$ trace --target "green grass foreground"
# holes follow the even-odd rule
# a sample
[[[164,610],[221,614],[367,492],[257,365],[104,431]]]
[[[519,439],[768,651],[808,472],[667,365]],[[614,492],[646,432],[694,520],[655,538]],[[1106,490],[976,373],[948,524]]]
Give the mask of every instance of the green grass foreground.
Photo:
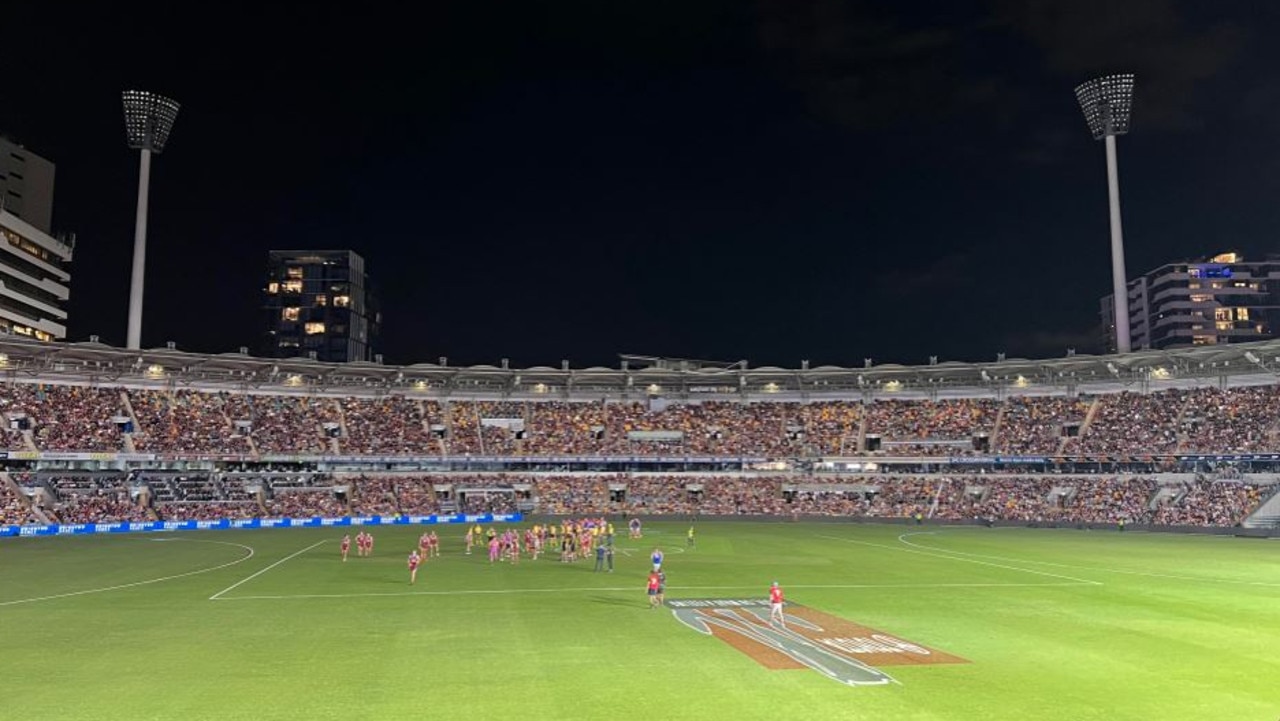
[[[485,555],[462,553],[461,527],[440,528],[444,555],[426,564],[411,588],[404,560],[422,527],[377,528],[375,557],[339,561],[337,528],[3,539],[0,550],[0,718],[81,719],[644,719],[843,719],[964,720],[1217,719],[1272,721],[1280,717],[1280,542],[1218,537],[1084,531],[702,521],[698,525],[697,548],[683,552],[685,524],[648,524],[643,542],[619,538],[615,573],[593,573],[591,560],[570,565],[547,559],[489,566]],[[716,638],[696,634],[665,611],[650,611],[643,590],[650,549],[667,549],[668,598],[763,598],[772,579],[785,586],[790,600],[970,660],[971,664],[886,668],[898,685],[844,687],[808,669],[771,671]]]

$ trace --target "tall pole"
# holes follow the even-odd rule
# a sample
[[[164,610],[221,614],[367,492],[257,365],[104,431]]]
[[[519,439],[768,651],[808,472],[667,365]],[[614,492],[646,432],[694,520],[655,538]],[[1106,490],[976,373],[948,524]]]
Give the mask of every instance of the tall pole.
[[[134,245],[128,314],[126,346],[128,350],[139,350],[141,341],[146,255],[149,183],[152,156],[162,153],[180,108],[179,104],[171,99],[146,91],[129,90],[122,92],[122,99],[128,148],[141,150]]]
[[[149,182],[151,159],[151,151],[145,147],[140,150],[140,169],[135,226],[135,233],[127,330],[127,349],[134,350],[140,349],[146,256],[146,246]]]
[[[1127,294],[1127,280],[1121,220],[1116,139],[1115,134],[1107,134],[1104,139],[1106,154],[1109,206],[1115,324],[1118,354],[1131,352],[1130,318]]]
[[[1120,207],[1116,136],[1128,133],[1134,86],[1134,74],[1116,74],[1093,79],[1076,87],[1075,93],[1093,138],[1104,141],[1106,154],[1113,285],[1113,302],[1116,351],[1121,354],[1130,352],[1132,344]]]

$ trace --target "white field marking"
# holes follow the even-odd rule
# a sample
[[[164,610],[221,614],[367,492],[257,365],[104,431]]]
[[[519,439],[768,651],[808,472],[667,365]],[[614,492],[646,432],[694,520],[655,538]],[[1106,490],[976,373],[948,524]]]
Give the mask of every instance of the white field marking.
[[[1066,575],[1040,571],[986,561],[978,560],[940,553],[929,550],[917,550],[896,545],[888,545],[831,536],[818,536],[827,539],[910,553],[994,567],[1026,573],[1071,581],[1078,585],[1104,585],[1100,582]],[[899,541],[905,542],[900,535]]]
[[[291,554],[265,567],[245,578],[212,595],[208,600],[217,600],[224,594],[295,557],[300,555],[324,543],[329,543],[328,538],[317,542],[305,548]]]
[[[237,560],[212,567],[159,578],[112,586],[24,599],[0,602],[0,607],[105,592],[152,584],[210,572],[242,563],[254,556],[255,552],[252,547],[230,542],[172,538],[170,539],[149,539],[152,540],[175,541],[199,543],[208,543],[233,546],[245,549],[248,553]]]
[[[221,597],[212,600],[227,601],[254,600],[321,599],[340,599],[378,597],[497,595],[551,593],[604,592],[628,592],[639,593],[641,589],[634,587],[579,587],[575,588],[537,588],[515,589],[381,592],[343,594],[307,594],[261,595]],[[885,589],[908,588],[984,588],[1047,587],[1093,585],[1093,582],[1047,582],[1043,583],[964,583],[882,584],[818,584],[814,585],[788,584],[787,589]],[[760,590],[760,583],[749,586],[695,586],[683,587],[669,586],[668,590],[685,591],[717,591]]]
[[[1014,558],[949,550],[921,545],[905,540],[908,536],[925,535],[938,535],[939,531],[901,534],[898,540],[905,545],[936,552],[989,559],[1002,560],[1048,566],[1137,576],[1201,582],[1268,587],[1280,587],[1280,583],[1210,578],[1117,569]]]

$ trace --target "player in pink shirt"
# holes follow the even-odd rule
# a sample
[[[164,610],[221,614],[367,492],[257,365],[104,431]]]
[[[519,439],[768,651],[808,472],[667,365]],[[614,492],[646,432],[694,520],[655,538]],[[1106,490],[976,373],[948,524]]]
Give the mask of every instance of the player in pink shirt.
[[[346,562],[347,560],[351,544],[351,539],[349,534],[343,537],[340,545],[342,562]]]
[[[415,584],[417,572],[422,559],[417,550],[413,550],[409,555],[408,560],[408,568],[410,572],[410,581],[411,585]]]
[[[783,591],[777,582],[773,581],[769,590],[769,597],[771,609],[770,616],[770,621],[778,623],[781,627],[785,628],[785,619],[783,613],[783,609],[785,601]]]

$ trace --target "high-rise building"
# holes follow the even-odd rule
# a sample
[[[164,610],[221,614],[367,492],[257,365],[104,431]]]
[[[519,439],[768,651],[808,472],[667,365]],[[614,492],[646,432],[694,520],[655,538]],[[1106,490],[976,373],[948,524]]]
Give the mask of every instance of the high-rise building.
[[[67,309],[74,238],[64,239],[51,237],[51,229],[55,165],[5,137],[0,136],[0,331],[33,337],[45,341],[63,339],[67,336]]]
[[[1226,252],[1200,260],[1165,264],[1128,282],[1131,341],[1133,349],[1161,349],[1258,341],[1272,338],[1280,324],[1280,257],[1248,262],[1239,253]],[[1101,312],[1113,352],[1116,346],[1112,295],[1101,299]]]
[[[28,336],[47,341],[65,339],[67,332],[67,305],[69,298],[70,273],[68,269],[73,253],[73,239],[63,240],[52,237],[21,218],[5,210],[0,210],[0,331]]]
[[[264,357],[313,357],[317,360],[336,362],[371,361],[376,359],[375,348],[381,324],[381,317],[361,255],[349,250],[274,250],[269,253],[265,300],[266,331],[261,352]]]
[[[55,168],[54,164],[5,137],[0,135],[0,208],[21,219],[46,235],[52,233],[51,227]]]

